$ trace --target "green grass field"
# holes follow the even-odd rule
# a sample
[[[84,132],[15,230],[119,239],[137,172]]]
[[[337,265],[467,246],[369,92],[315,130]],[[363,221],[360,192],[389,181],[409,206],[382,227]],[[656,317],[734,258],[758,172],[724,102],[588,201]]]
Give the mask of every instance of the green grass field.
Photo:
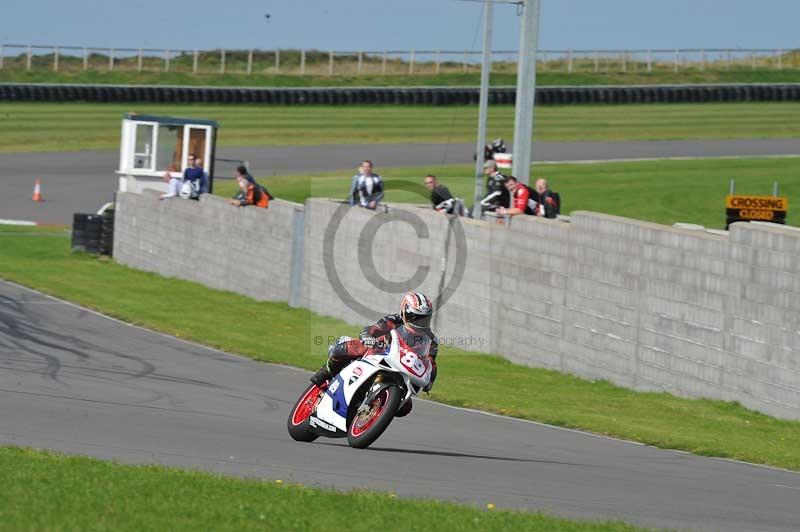
[[[439,377],[431,398],[441,402],[610,435],[662,447],[684,450],[704,455],[726,457],[800,470],[800,422],[775,419],[729,402],[685,399],[662,393],[638,393],[601,381],[590,381],[553,371],[515,365],[498,356],[469,353],[443,346],[439,360]],[[112,261],[71,253],[65,231],[49,230],[52,236],[31,236],[49,231],[38,228],[8,229],[0,225],[0,278],[14,281],[78,303],[123,320],[262,361],[287,364],[311,370],[317,369],[325,358],[324,346],[314,345],[313,338],[357,333],[355,328],[338,321],[280,303],[258,302],[236,294],[209,289],[200,285],[130,269]],[[195,315],[215,316],[213,328],[202,322],[174,320],[173,316],[185,314],[190,307]],[[271,334],[252,334],[267,329]]]
[[[19,448],[0,447],[0,469],[3,473],[3,488],[0,492],[0,531],[46,530],[51,531],[86,531],[105,530],[140,532],[148,530],[191,531],[203,530],[226,531],[305,531],[330,528],[332,523],[340,523],[350,531],[414,531],[430,532],[523,530],[527,531],[616,532],[642,530],[617,521],[577,521],[558,518],[539,513],[514,512],[489,509],[490,501],[486,501],[486,509],[433,501],[400,499],[392,494],[361,491],[341,492],[311,488],[278,480],[233,479],[201,472],[154,466],[131,466]]]
[[[239,72],[220,75],[218,71],[193,75],[187,68],[180,72],[161,72],[162,64],[151,64],[149,73],[119,70],[107,71],[107,60],[93,70],[83,71],[79,65],[68,71],[54,72],[50,63],[26,72],[22,63],[15,68],[7,67],[0,71],[0,82],[102,84],[149,85],[293,87],[466,86],[477,86],[480,82],[480,73],[475,70],[465,73],[419,74],[407,75],[407,65],[386,75],[374,74],[355,75],[350,68],[351,73],[339,75],[300,75],[255,73],[246,76],[246,64],[230,65],[228,69]],[[759,68],[709,69],[702,71],[698,69],[686,70],[676,73],[669,69],[659,69],[652,72],[577,72],[570,74],[564,72],[565,67],[561,65],[561,71],[538,70],[537,81],[539,86],[630,85],[707,83],[787,83],[800,81],[800,70],[787,69],[783,70]],[[516,74],[507,71],[491,74],[491,85],[496,86],[516,86]],[[326,66],[318,70],[323,73]]]
[[[215,119],[220,121],[219,147],[240,146],[390,143],[454,143],[473,142],[477,124],[477,106],[276,106],[230,105],[99,104],[0,103],[0,152],[61,151],[99,149],[118,150],[122,114],[129,111],[176,116]],[[661,104],[615,106],[541,106],[536,113],[535,139],[541,141],[594,141],[781,138],[800,136],[800,105],[788,102],[771,103]],[[514,106],[491,106],[489,112],[488,137],[512,138]]]
[[[687,222],[723,229],[725,221],[725,200],[731,178],[736,181],[738,194],[771,195],[773,180],[780,183],[780,194],[788,197],[790,208],[786,223],[800,226],[800,218],[792,206],[800,206],[800,158],[754,158],[739,159],[670,160],[614,163],[533,165],[532,176],[548,178],[552,189],[561,193],[563,214],[582,209],[671,225],[676,222]],[[475,170],[470,166],[445,166],[439,167],[378,169],[387,182],[386,201],[421,203],[428,202],[429,192],[421,186],[426,173],[434,173],[457,196],[465,198],[471,206],[475,179],[468,176]],[[314,175],[278,176],[259,178],[274,196],[291,201],[301,202],[310,197],[346,198],[351,181],[348,173],[340,171]],[[235,182],[218,180],[214,193],[224,196],[234,196]],[[409,182],[417,186],[419,193],[397,190]]]

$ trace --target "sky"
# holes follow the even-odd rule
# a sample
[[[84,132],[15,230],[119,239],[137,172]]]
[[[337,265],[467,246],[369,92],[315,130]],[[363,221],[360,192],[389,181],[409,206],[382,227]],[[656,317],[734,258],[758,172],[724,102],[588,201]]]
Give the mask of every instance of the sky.
[[[225,3],[218,0],[0,0],[0,44],[50,44],[126,48],[214,49],[219,48],[298,48],[332,50],[479,50],[481,46],[480,26],[483,8],[479,0],[229,0]],[[794,48],[799,48],[797,26],[800,20],[800,0],[541,0],[541,29],[539,46],[548,49]],[[517,8],[506,0],[496,0],[493,49],[517,50],[519,38]]]

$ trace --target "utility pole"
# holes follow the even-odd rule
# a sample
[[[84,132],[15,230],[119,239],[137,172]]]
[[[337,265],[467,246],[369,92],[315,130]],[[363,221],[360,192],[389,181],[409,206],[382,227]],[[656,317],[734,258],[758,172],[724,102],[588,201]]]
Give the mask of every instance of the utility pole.
[[[473,218],[480,218],[481,212],[480,202],[484,195],[483,178],[483,148],[486,141],[486,135],[488,108],[488,91],[491,66],[491,45],[493,10],[493,2],[489,0],[484,0],[484,9],[483,47],[479,104],[478,130],[476,144],[475,188],[474,195]]]
[[[540,0],[525,0],[521,20],[515,111],[514,143],[513,148],[513,174],[521,183],[530,184],[530,170],[532,155],[532,140],[534,117],[536,74],[536,58],[538,45],[539,27]]]

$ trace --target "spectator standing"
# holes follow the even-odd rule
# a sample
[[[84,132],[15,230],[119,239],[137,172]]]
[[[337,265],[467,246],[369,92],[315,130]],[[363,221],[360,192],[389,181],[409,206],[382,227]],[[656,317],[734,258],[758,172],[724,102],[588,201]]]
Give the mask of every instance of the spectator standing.
[[[533,198],[536,202],[535,209],[535,215],[547,218],[555,219],[560,212],[560,198],[559,194],[550,190],[546,179],[541,178],[536,180]]]
[[[482,210],[487,211],[493,211],[500,207],[508,208],[510,204],[510,196],[505,184],[506,177],[498,171],[497,163],[493,160],[489,160],[484,163],[484,174],[487,176],[486,189],[487,194],[481,202]]]
[[[435,210],[448,212],[452,207],[454,200],[448,188],[439,182],[436,176],[430,174],[425,176],[424,185],[432,192],[430,197],[432,205]]]
[[[357,173],[352,177],[351,187],[348,199],[351,206],[358,205],[362,207],[374,210],[383,198],[384,194],[384,186],[383,181],[380,175],[373,173],[373,165],[371,161],[367,160],[363,160]]]
[[[513,216],[522,214],[529,215],[535,215],[536,202],[532,197],[532,190],[526,185],[520,182],[513,176],[507,176],[505,183],[505,188],[509,193],[512,202],[510,208],[500,207],[495,211],[502,216]]]

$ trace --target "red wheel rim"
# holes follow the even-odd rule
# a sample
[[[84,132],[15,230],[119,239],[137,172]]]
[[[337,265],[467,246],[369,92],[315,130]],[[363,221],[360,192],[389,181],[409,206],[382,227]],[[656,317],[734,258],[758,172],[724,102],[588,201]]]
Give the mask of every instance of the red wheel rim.
[[[369,429],[380,417],[388,400],[389,389],[385,388],[372,402],[370,405],[373,409],[370,415],[364,419],[360,416],[357,416],[353,421],[350,430],[352,436],[357,437],[361,435]]]
[[[320,391],[319,387],[313,385],[306,393],[296,407],[292,417],[292,424],[296,426],[301,424],[309,418],[320,397],[319,391]]]

